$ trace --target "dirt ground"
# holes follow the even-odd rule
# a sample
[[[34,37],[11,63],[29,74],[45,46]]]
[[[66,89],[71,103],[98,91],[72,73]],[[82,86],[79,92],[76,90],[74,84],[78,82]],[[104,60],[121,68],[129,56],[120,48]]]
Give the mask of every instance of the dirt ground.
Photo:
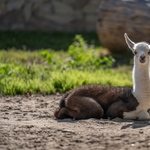
[[[46,96],[38,95],[34,95],[29,97],[23,96],[16,96],[12,97],[8,96],[1,96],[0,99],[0,150],[18,150],[25,149],[54,150],[95,150],[99,149],[116,150],[135,150],[139,149],[146,150],[150,149],[150,125],[148,125],[148,121],[137,121],[117,119],[111,120],[112,121],[103,119],[99,120],[95,119],[81,120],[79,121],[71,119],[60,120],[56,120],[53,115],[54,110],[58,107],[59,100],[62,95],[52,95]]]

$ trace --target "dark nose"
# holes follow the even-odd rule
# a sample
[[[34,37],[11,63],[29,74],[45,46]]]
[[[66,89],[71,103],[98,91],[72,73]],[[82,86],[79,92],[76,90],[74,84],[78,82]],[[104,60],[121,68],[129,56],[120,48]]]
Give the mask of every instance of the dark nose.
[[[141,59],[145,59],[145,56],[140,56]]]

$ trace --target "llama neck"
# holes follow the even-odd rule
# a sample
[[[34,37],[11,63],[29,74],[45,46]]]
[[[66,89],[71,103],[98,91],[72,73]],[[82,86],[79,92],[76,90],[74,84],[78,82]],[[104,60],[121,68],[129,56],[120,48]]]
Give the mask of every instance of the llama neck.
[[[149,107],[150,103],[150,83],[149,68],[149,63],[142,65],[141,63],[140,65],[136,64],[135,60],[134,62],[133,75],[133,84],[134,82],[133,90],[133,94],[137,99],[140,104],[148,105]]]

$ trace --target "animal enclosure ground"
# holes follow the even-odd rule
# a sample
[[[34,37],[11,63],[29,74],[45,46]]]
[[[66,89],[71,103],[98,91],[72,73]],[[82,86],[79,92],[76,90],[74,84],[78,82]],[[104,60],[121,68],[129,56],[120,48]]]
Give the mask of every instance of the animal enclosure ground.
[[[58,106],[61,95],[57,94],[58,95],[41,96],[43,95],[34,95],[29,97],[23,96],[1,96],[0,99],[0,149],[3,150],[9,149],[14,150],[28,149],[49,150],[79,150],[84,149],[88,150],[105,149],[109,150],[116,149],[123,150],[127,149],[134,150],[140,149],[145,150],[150,149],[150,126],[148,125],[148,121],[136,121],[117,119],[111,120],[100,120],[94,119],[82,120],[78,121],[70,119],[60,120],[55,120],[53,113]]]

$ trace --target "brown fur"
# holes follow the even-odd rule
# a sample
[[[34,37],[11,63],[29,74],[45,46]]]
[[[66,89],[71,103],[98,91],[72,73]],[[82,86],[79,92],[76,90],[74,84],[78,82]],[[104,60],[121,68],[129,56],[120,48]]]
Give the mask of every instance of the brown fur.
[[[94,118],[98,118],[98,119],[107,117],[114,118],[116,117],[123,118],[123,112],[128,112],[134,110],[135,110],[138,105],[138,103],[136,99],[132,94],[132,88],[128,87],[115,87],[111,86],[91,85],[85,85],[87,86],[83,86],[76,88],[78,89],[71,90],[64,94],[64,95],[60,101],[60,108],[59,108],[54,112],[54,116],[59,119],[68,118],[83,119]]]

